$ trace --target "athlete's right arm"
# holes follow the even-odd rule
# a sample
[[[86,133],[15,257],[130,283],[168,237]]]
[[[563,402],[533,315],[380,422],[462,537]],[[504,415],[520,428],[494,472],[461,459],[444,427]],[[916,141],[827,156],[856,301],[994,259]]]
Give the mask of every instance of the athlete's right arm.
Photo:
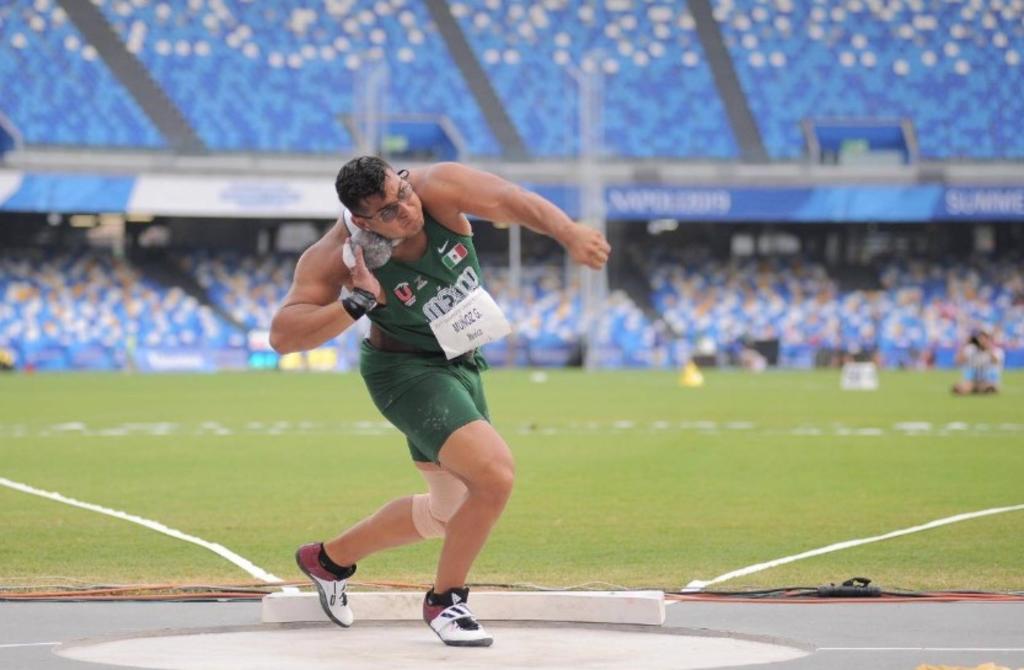
[[[350,272],[341,261],[341,254],[332,247],[317,244],[306,251],[297,263],[291,288],[273,319],[269,339],[274,350],[282,354],[312,349],[335,337],[356,322],[338,299],[342,285],[359,286],[378,296],[380,289],[375,277],[366,269],[360,249],[356,253],[356,265]]]

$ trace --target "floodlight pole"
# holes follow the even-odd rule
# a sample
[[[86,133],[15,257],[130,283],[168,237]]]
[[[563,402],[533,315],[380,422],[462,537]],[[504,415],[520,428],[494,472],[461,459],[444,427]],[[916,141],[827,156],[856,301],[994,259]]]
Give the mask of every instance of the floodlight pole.
[[[386,115],[386,101],[388,90],[388,69],[386,63],[380,62],[367,69],[364,77],[359,78],[360,84],[357,90],[359,97],[356,106],[358,117],[356,125],[360,134],[357,139],[359,155],[379,155],[381,151],[383,131]]]
[[[582,223],[606,235],[607,228],[603,181],[599,164],[603,156],[603,80],[600,70],[600,53],[585,56],[582,69],[567,68],[567,72],[574,78],[578,86],[579,122],[579,144],[578,179],[580,198],[580,215]],[[578,272],[583,303],[584,333],[584,368],[589,371],[599,368],[598,348],[601,322],[608,298],[608,282],[607,265],[598,272],[580,265]]]
[[[510,301],[514,304],[519,304],[522,297],[522,262],[521,239],[521,226],[513,225],[508,227],[509,239],[509,271],[508,286]],[[514,329],[509,339],[509,353],[508,366],[513,367],[518,357],[518,351],[520,342],[517,333]]]

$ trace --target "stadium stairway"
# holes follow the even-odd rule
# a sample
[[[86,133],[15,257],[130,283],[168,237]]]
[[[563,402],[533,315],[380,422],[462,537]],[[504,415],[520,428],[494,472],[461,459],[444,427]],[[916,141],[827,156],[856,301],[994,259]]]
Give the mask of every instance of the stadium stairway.
[[[529,156],[523,140],[509,116],[486,73],[480,64],[445,0],[426,0],[424,4],[431,15],[449,51],[453,54],[455,62],[496,138],[500,144],[505,159],[522,160]]]
[[[718,24],[714,17],[709,0],[689,0],[688,5],[696,23],[697,33],[705,52],[715,85],[727,115],[742,156],[745,161],[763,163],[768,161],[767,153],[747,98],[741,86]]]
[[[210,299],[207,293],[192,274],[186,271],[172,255],[162,252],[151,252],[131,258],[133,265],[147,277],[167,287],[177,287],[194,298],[202,305],[207,307],[220,317],[243,333],[248,331],[247,327]]]
[[[165,138],[169,146],[180,152],[193,154],[205,152],[206,146],[178,108],[161,87],[156,83],[142,63],[130,52],[113,27],[100,10],[92,3],[73,0],[58,0],[61,6],[86,40],[95,47],[98,54],[113,74],[131,95],[139,106]]]

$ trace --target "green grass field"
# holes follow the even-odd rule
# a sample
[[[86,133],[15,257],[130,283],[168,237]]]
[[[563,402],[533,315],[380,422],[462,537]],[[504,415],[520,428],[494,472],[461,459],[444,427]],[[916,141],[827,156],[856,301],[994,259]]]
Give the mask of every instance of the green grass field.
[[[539,383],[530,371],[492,371],[485,375],[493,417],[517,456],[518,482],[510,505],[470,578],[475,583],[571,585],[597,581],[674,590],[694,579],[710,579],[731,570],[854,538],[873,536],[964,512],[1024,503],[1024,374],[1008,374],[997,397],[954,398],[947,392],[955,373],[884,373],[878,392],[841,392],[837,372],[708,373],[704,389],[681,389],[675,373],[555,371]],[[199,376],[50,375],[0,377],[0,477],[145,517],[227,547],[286,580],[300,577],[291,557],[297,544],[333,535],[388,500],[422,488],[400,435],[382,423],[357,375],[252,373]],[[91,583],[224,583],[250,580],[244,572],[208,551],[119,520],[0,487],[0,584],[39,585],[70,579]],[[722,583],[721,589],[821,584],[863,575],[888,588],[1024,590],[1024,510],[978,519],[810,559]],[[372,557],[360,565],[360,579],[429,583],[438,547],[436,540]]]

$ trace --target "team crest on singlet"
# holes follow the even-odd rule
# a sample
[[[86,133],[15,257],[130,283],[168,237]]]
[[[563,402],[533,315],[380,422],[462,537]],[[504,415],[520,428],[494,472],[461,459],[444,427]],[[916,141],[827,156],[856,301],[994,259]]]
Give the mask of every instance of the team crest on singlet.
[[[405,306],[410,307],[416,302],[416,296],[409,283],[410,282],[402,282],[396,286],[393,291],[396,296]]]
[[[471,266],[467,266],[459,275],[452,285],[439,289],[436,295],[423,304],[422,311],[426,318],[431,322],[447,313],[471,292],[480,286],[480,279],[475,269]]]

